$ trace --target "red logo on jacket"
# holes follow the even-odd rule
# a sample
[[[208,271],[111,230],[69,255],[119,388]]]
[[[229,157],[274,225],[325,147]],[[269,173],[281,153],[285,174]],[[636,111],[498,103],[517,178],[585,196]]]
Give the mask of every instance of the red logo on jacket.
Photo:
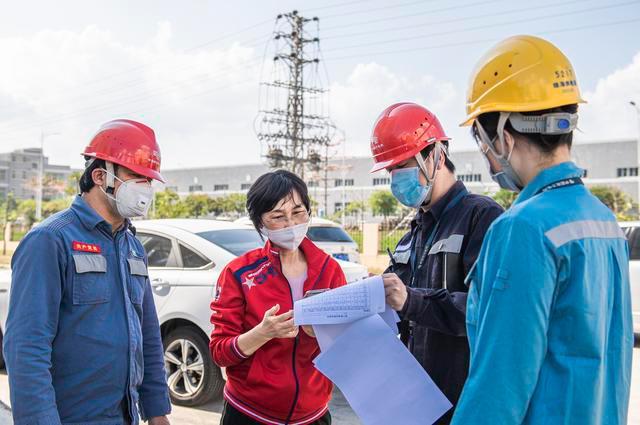
[[[76,241],[72,241],[72,249],[75,251],[87,252],[96,253],[101,253],[101,249],[99,245],[95,244]]]

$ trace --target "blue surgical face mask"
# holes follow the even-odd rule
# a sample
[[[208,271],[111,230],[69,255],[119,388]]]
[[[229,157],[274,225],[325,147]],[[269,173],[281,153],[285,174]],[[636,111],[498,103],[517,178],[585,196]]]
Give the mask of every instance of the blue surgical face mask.
[[[406,168],[396,169],[391,171],[391,190],[393,194],[399,202],[408,207],[418,208],[430,199],[432,186],[430,183],[426,187],[421,184],[419,176],[420,172],[419,167]]]
[[[480,147],[481,152],[491,176],[492,180],[498,184],[500,188],[515,192],[520,192],[523,188],[521,180],[510,163],[511,154],[513,153],[513,145],[506,158],[502,155],[497,155],[492,147],[495,140],[491,140],[478,121],[474,125],[478,132],[476,139],[478,143],[483,142],[487,147],[486,151]],[[495,173],[488,158],[490,152],[500,165],[501,170]],[[507,116],[501,118],[498,128],[499,135],[504,128],[504,122]],[[507,144],[501,139],[503,151]]]

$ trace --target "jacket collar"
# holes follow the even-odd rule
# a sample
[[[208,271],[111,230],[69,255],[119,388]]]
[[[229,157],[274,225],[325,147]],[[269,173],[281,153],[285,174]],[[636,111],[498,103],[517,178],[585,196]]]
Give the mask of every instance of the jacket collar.
[[[425,214],[431,213],[431,214],[437,222],[440,219],[447,207],[458,195],[458,194],[463,191],[467,189],[462,181],[457,181],[445,194],[443,197],[431,205],[427,211],[425,211],[421,208],[418,209],[418,213],[416,217],[416,221],[421,221],[425,219]]]
[[[307,272],[308,280],[314,280],[321,272],[329,255],[318,247],[305,236],[300,246],[300,248],[304,253],[307,263]],[[272,265],[282,274],[280,258],[280,248],[267,239],[267,241],[263,249],[263,255],[269,258]]]
[[[81,195],[77,195],[74,200],[70,208],[75,213],[82,224],[87,230],[92,231],[98,226],[104,226],[110,233],[112,230],[111,225],[90,206]],[[124,224],[121,230],[125,230],[129,228],[131,223],[129,219],[125,219]]]
[[[542,170],[521,192],[514,203],[514,205],[524,202],[536,195],[540,190],[553,183],[565,179],[583,177],[584,170],[580,168],[573,162],[564,162],[557,165]]]

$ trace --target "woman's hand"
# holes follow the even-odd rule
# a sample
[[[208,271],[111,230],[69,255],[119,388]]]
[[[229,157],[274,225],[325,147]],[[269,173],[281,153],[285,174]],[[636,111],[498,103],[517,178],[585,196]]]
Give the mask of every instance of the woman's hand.
[[[272,339],[277,338],[295,338],[298,334],[298,327],[294,325],[293,314],[292,310],[278,316],[276,314],[281,307],[277,304],[265,312],[262,322],[257,325],[253,328],[240,336],[237,341],[238,347],[244,356],[251,356],[261,347]]]
[[[265,312],[263,320],[257,327],[260,335],[267,339],[282,338],[294,338],[298,335],[299,329],[294,323],[293,314],[293,310],[291,310],[278,316],[276,315],[280,308],[279,304],[277,304]]]

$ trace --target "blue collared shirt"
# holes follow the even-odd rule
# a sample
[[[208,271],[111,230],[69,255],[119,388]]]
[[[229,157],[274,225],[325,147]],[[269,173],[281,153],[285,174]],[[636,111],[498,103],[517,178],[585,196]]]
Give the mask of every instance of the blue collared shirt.
[[[467,279],[470,285],[467,308],[467,329],[471,353],[469,376],[453,419],[453,424],[625,424],[629,399],[633,337],[628,266],[628,246],[613,214],[581,184],[568,185],[545,191],[551,184],[581,177],[583,172],[574,163],[566,162],[544,170],[526,186],[513,206],[493,223],[483,243],[478,260]]]
[[[138,412],[143,419],[169,414],[170,408],[159,326],[146,267],[146,256],[128,221],[114,234],[110,225],[88,205],[79,195],[70,208],[49,218],[29,232],[18,247],[12,259],[12,278],[9,313],[4,342],[4,352],[9,378],[14,425],[86,424],[115,425],[126,423],[139,424]]]

